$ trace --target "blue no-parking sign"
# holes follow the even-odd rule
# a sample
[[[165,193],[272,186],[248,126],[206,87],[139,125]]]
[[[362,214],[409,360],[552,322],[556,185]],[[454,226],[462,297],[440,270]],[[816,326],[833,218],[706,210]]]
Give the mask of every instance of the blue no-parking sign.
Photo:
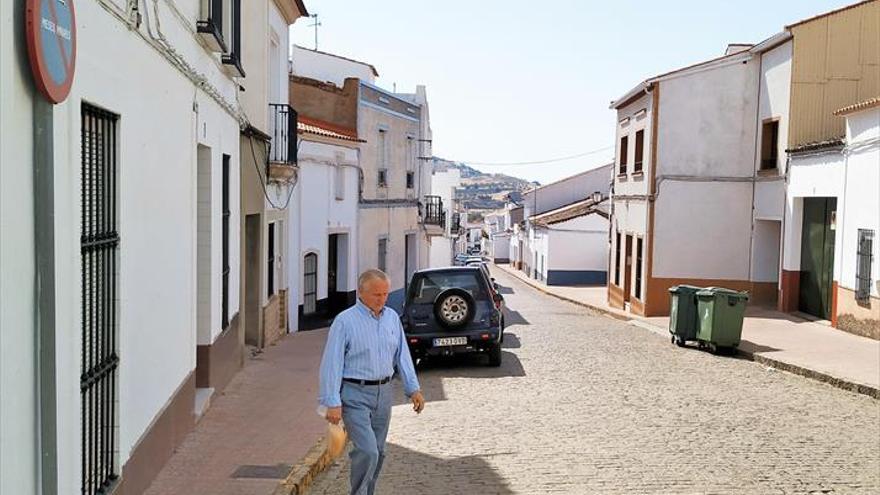
[[[26,11],[26,34],[29,57],[36,86],[51,103],[59,103],[65,100],[69,93],[74,76],[76,53],[76,27],[73,0],[27,0]]]

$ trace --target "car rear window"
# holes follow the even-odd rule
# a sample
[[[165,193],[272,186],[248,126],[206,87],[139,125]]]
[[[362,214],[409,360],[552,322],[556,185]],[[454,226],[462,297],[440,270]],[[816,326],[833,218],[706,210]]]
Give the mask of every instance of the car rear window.
[[[477,272],[469,271],[463,272],[449,272],[427,273],[422,275],[417,281],[413,290],[412,302],[415,304],[432,304],[440,293],[445,290],[452,288],[459,288],[469,292],[476,300],[483,299],[488,297],[483,284],[481,283],[480,276]]]

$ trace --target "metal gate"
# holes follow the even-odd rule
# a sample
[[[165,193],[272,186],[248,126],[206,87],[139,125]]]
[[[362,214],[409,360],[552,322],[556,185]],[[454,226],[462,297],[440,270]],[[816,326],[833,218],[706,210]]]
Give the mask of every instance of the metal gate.
[[[117,229],[116,125],[118,116],[83,103],[81,114],[81,278],[82,293],[81,442],[82,494],[105,493],[118,477],[114,453],[116,446],[117,412],[116,379],[118,363],[116,331],[117,325],[116,312],[117,290],[116,278],[117,262],[116,256],[119,240]]]
[[[835,235],[836,198],[812,197],[803,199],[803,219],[801,253],[801,264],[799,284],[799,309],[803,312],[824,319],[832,319],[832,294]]]

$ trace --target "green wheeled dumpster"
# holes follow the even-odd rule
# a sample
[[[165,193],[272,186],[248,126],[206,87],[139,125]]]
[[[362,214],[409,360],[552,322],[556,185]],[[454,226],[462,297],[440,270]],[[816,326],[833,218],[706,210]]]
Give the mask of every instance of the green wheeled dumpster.
[[[723,288],[711,287],[696,291],[699,326],[696,339],[701,343],[708,346],[713,352],[717,352],[720,348],[733,349],[740,344],[745,308],[749,297],[748,293]]]
[[[701,288],[689,285],[678,285],[670,288],[670,310],[669,331],[671,335],[671,341],[679,346],[684,346],[686,342],[696,340],[699,323],[696,294]]]

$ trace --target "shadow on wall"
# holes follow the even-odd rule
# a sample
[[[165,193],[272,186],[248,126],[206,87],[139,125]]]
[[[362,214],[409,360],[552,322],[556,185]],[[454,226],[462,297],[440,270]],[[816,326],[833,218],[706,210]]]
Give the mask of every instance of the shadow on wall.
[[[449,484],[450,480],[454,480],[454,493],[467,494],[480,494],[489,492],[493,494],[505,495],[514,493],[500,475],[483,457],[475,455],[447,459],[436,457],[394,444],[388,443],[386,447],[386,460],[377,487],[377,493],[408,493],[415,492],[421,495],[436,495],[452,493]]]

